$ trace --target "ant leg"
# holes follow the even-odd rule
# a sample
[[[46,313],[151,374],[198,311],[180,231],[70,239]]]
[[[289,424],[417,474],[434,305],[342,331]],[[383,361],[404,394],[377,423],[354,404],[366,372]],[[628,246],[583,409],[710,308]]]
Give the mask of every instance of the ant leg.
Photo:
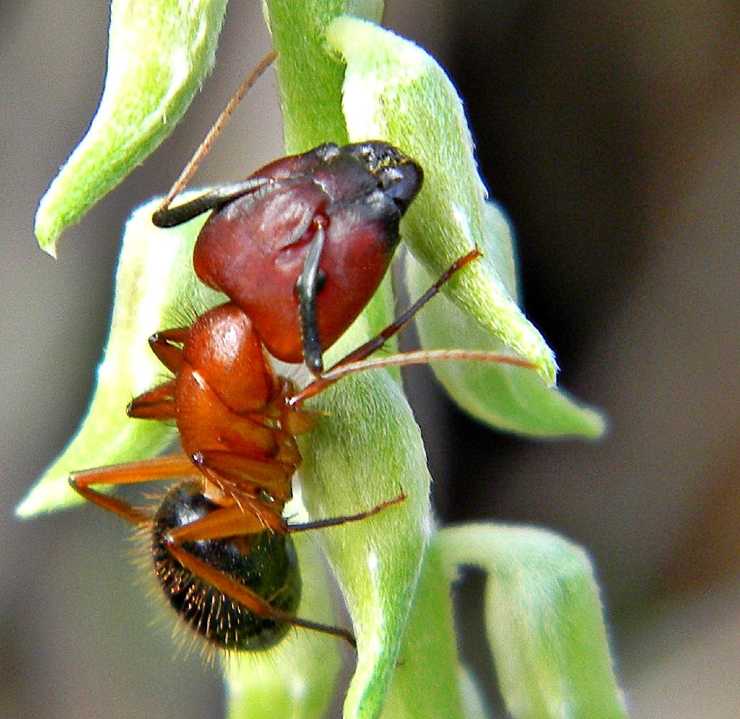
[[[151,519],[149,514],[133,507],[128,503],[114,497],[92,489],[90,485],[100,484],[107,485],[127,485],[186,476],[200,476],[188,457],[184,455],[169,456],[72,473],[69,478],[69,484],[75,491],[89,501],[116,514],[132,524],[148,523]]]
[[[215,539],[227,536],[236,536],[265,531],[264,527],[254,515],[244,513],[236,505],[216,510],[202,519],[174,530],[164,540],[168,550],[177,561],[200,578],[226,594],[258,616],[329,634],[343,639],[355,647],[354,637],[348,630],[299,618],[272,607],[266,600],[239,583],[195,557],[178,544],[183,541],[199,539]],[[88,500],[101,507],[116,514],[132,524],[143,525],[151,523],[151,516],[127,503],[91,489],[90,484],[106,484],[110,485],[131,484],[186,475],[191,476],[196,474],[190,459],[183,455],[166,457],[75,473],[69,479],[71,487]]]
[[[174,397],[175,381],[171,380],[156,387],[134,398],[126,408],[127,415],[132,418],[160,420],[170,420],[176,418],[176,410]]]
[[[174,539],[165,537],[165,543],[172,556],[184,567],[197,576],[244,606],[251,612],[262,617],[335,636],[348,642],[352,647],[356,647],[355,639],[351,632],[345,629],[300,618],[273,607],[264,599],[248,588],[199,559],[177,544]]]
[[[166,420],[175,419],[176,411],[174,396],[175,388],[175,380],[170,380],[138,396],[131,401],[126,409],[127,415],[132,418]],[[178,372],[182,365],[182,349],[173,343],[182,344],[185,340],[190,328],[175,328],[158,332],[150,336],[148,341],[151,349],[160,361],[166,368],[174,373]]]
[[[462,350],[433,350],[404,352],[380,358],[368,360],[369,355],[381,348],[385,342],[403,329],[425,304],[438,294],[442,286],[457,272],[481,256],[481,252],[476,248],[453,263],[433,284],[423,295],[395,320],[375,336],[348,354],[297,394],[286,399],[287,405],[294,408],[299,406],[306,400],[318,394],[345,376],[370,369],[394,366],[405,366],[415,364],[426,364],[432,361],[445,360],[471,360],[492,362],[517,366],[532,369],[536,368],[535,364],[510,355],[484,351]]]
[[[233,506],[219,509],[199,520],[171,531],[164,539],[170,554],[187,569],[200,578],[221,591],[256,615],[342,638],[356,648],[356,642],[352,633],[345,629],[315,622],[291,615],[273,607],[264,599],[246,587],[191,554],[180,545],[184,542],[211,539],[217,539],[255,533],[264,530],[256,518],[241,511],[239,507]],[[336,526],[349,522],[358,521],[374,515],[386,508],[406,500],[403,492],[398,497],[380,504],[366,511],[351,515],[293,525],[283,525],[283,531],[297,532]]]
[[[323,371],[322,349],[319,338],[316,305],[317,295],[323,283],[324,277],[319,265],[325,240],[325,233],[323,224],[318,224],[314,237],[311,241],[304,263],[303,270],[296,283],[296,291],[299,302],[299,315],[303,349],[304,361],[308,369],[315,375],[320,376]]]
[[[205,516],[191,523],[172,530],[163,538],[169,552],[184,567],[209,584],[220,590],[258,616],[333,635],[344,639],[355,647],[354,637],[348,630],[303,619],[277,609],[253,591],[222,572],[194,556],[181,545],[185,542],[220,539],[260,533],[266,529],[257,516],[251,513],[245,513],[236,505],[217,509]],[[280,529],[275,531],[286,532],[286,527],[280,518]]]
[[[231,537],[252,535],[267,531],[271,531],[277,534],[285,534],[285,523],[279,515],[271,511],[265,512],[265,505],[252,497],[247,510],[236,504],[232,504],[215,509],[204,516],[189,523],[170,530],[167,534],[166,541],[180,546],[185,542],[222,539]],[[272,514],[272,519],[266,522],[264,518],[267,514]]]
[[[351,515],[340,516],[297,524],[291,524],[287,525],[287,531],[291,533],[314,530],[337,526],[351,522],[359,521],[375,515],[387,508],[394,505],[399,504],[407,498],[403,492],[391,500],[387,500],[367,510]]]
[[[239,103],[259,78],[277,57],[277,52],[270,50],[244,79],[205,137],[161,204],[155,216],[160,214],[167,210],[175,197],[182,192],[212,147],[216,140],[227,124]],[[158,222],[154,221],[154,225],[161,226]]]

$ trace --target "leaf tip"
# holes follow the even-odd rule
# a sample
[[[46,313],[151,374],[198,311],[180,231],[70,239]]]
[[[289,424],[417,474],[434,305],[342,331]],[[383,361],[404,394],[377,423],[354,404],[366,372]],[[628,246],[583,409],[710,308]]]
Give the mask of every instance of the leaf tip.
[[[61,483],[57,482],[51,483],[42,479],[34,485],[15,509],[16,518],[24,520],[33,518],[39,515],[70,504],[69,488],[66,482]]]
[[[15,508],[14,514],[17,519],[31,519],[35,514],[35,509],[31,500],[31,493],[28,494]]]
[[[39,247],[45,252],[55,259],[57,258],[57,242],[64,228],[58,218],[55,217],[53,212],[48,211],[48,200],[49,194],[48,190],[41,200],[34,221],[34,231]]]
[[[585,439],[594,440],[601,439],[607,432],[609,427],[609,423],[606,416],[600,411],[586,407],[582,407],[583,428],[582,435]]]
[[[545,345],[544,352],[538,363],[538,373],[545,383],[548,388],[553,388],[556,384],[559,368],[553,351]]]

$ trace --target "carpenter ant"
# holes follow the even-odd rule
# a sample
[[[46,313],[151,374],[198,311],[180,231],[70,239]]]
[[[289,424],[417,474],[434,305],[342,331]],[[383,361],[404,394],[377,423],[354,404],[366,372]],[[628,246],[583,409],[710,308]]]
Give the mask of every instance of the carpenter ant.
[[[282,513],[292,494],[292,478],[301,461],[295,437],[310,430],[317,419],[301,405],[345,375],[378,366],[415,364],[433,359],[482,359],[531,367],[528,363],[513,357],[462,351],[411,352],[371,359],[367,358],[402,328],[451,276],[480,255],[476,249],[455,262],[420,299],[387,328],[324,372],[321,353],[335,342],[367,304],[386,272],[399,238],[399,221],[421,187],[423,174],[419,165],[390,144],[376,141],[343,146],[328,144],[268,164],[243,182],[218,188],[186,204],[169,207],[170,196],[152,218],[156,226],[172,227],[213,209],[195,242],[194,267],[199,280],[225,293],[231,300],[200,315],[190,326],[164,330],[148,338],[152,350],[174,377],[132,400],[126,412],[133,418],[176,421],[182,447],[179,454],[74,473],[69,484],[86,499],[150,531],[155,573],[172,606],[209,642],[230,651],[271,647],[294,625],[338,636],[355,645],[350,631],[297,617],[301,580],[290,534],[361,520],[405,499],[402,494],[361,513],[290,525]],[[91,486],[133,484],[180,477],[153,515]],[[289,364],[304,361],[315,377],[302,391],[272,370],[266,352]]]

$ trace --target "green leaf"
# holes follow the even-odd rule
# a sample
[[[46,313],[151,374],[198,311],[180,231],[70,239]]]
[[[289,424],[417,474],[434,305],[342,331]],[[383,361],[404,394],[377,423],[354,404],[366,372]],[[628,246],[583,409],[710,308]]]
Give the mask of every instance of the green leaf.
[[[336,516],[365,510],[404,491],[408,496],[402,506],[390,508],[371,519],[322,532],[324,547],[350,613],[358,643],[357,667],[344,704],[344,717],[378,717],[395,667],[413,598],[430,527],[429,478],[421,436],[402,391],[390,372],[379,371],[350,377],[317,398],[310,406],[328,413],[301,446],[303,456],[304,498],[312,518]],[[285,0],[267,0],[266,13],[279,59],[277,65],[285,127],[286,149],[298,153],[326,141],[348,142],[341,110],[342,65],[324,51],[324,29],[341,12],[372,9],[377,13],[378,3],[346,3],[330,0],[296,3]],[[329,364],[389,322],[393,305],[389,282],[385,282],[370,305],[330,353]]]
[[[341,145],[348,142],[347,132],[341,110],[341,92],[344,69],[342,62],[326,53],[324,34],[329,23],[343,13],[355,14],[379,21],[382,15],[383,3],[376,0],[307,0],[297,3],[292,0],[264,0],[263,5],[267,22],[272,35],[274,49],[278,54],[276,66],[280,90],[286,152],[290,154],[304,152],[326,142],[334,142]]]
[[[223,661],[227,692],[227,719],[256,719],[278,717],[294,719],[320,719],[326,716],[329,705],[332,700],[341,666],[342,653],[340,643],[336,638],[296,628],[275,647],[258,655],[252,654],[229,654]],[[316,542],[310,536],[298,534],[293,537],[297,549],[303,584],[299,615],[312,620],[336,625],[335,601],[330,590],[331,581]],[[305,512],[295,515],[292,521],[306,521]]]
[[[399,384],[383,371],[349,377],[317,398],[312,407],[328,413],[301,445],[303,457],[304,498],[312,518],[339,516],[366,510],[403,492],[408,496],[401,505],[387,508],[377,516],[322,532],[322,542],[351,616],[357,641],[357,667],[344,704],[344,717],[378,717],[396,665],[430,529],[429,476],[421,436]]]
[[[471,707],[477,697],[475,690],[461,674],[464,670],[459,665],[453,622],[448,577],[443,567],[436,535],[426,554],[421,577],[402,649],[383,715],[383,719],[461,719],[475,715]]]
[[[175,429],[164,423],[128,419],[124,410],[132,398],[162,381],[163,368],[148,346],[147,337],[161,328],[189,323],[188,310],[199,311],[222,300],[220,296],[197,281],[192,270],[192,247],[205,215],[169,231],[157,229],[151,224],[151,214],[161,201],[156,198],[135,211],[126,225],[115,283],[115,297],[110,332],[102,361],[97,372],[97,382],[89,409],[77,433],[63,452],[44,473],[15,511],[18,516],[25,518],[82,502],[82,498],[68,487],[68,475],[73,471],[152,457],[167,447],[176,435]],[[182,199],[200,194],[192,191]]]
[[[36,215],[35,232],[41,248],[55,256],[57,241],[64,229],[78,221],[100,199],[114,187],[168,136],[187,108],[213,65],[216,46],[226,6],[226,0],[112,0],[109,39],[108,68],[102,97],[95,116],[86,134],[43,197]]]
[[[479,176],[473,154],[473,146],[460,99],[445,73],[431,57],[415,45],[373,24],[349,17],[341,17],[328,26],[327,37],[330,46],[340,53],[347,63],[343,92],[343,107],[350,139],[356,141],[377,137],[392,142],[420,163],[425,171],[424,187],[408,211],[403,226],[404,240],[416,257],[433,276],[437,276],[455,260],[483,242],[484,228],[485,189]],[[546,383],[553,384],[557,368],[553,355],[540,334],[522,313],[494,265],[488,260],[474,262],[445,286],[446,293],[461,309],[517,353],[535,364]]]
[[[457,565],[473,565],[484,569],[489,575],[485,596],[486,626],[502,691],[509,711],[517,719],[623,719],[627,716],[621,692],[617,685],[611,660],[598,590],[589,558],[583,550],[553,533],[533,528],[486,524],[472,524],[440,531],[440,543],[443,559],[450,570]]]
[[[580,405],[561,390],[548,386],[534,372],[513,366],[470,362],[441,362],[432,364],[435,374],[454,400],[471,415],[499,429],[539,437],[579,436],[596,439],[604,432],[605,420],[596,410]],[[416,323],[422,345],[427,348],[450,348],[483,349],[501,353],[505,346],[444,296],[436,299],[417,316]],[[510,229],[505,217],[495,205],[487,203],[484,221],[484,233],[481,248],[487,261],[494,265],[510,295],[516,299],[516,280]],[[432,283],[432,276],[416,261],[409,256],[406,267],[407,284],[412,297],[420,294]]]

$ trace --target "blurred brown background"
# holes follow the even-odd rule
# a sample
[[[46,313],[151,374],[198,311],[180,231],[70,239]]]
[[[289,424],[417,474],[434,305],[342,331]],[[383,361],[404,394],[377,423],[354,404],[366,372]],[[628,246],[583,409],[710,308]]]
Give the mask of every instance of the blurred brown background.
[[[740,183],[740,7],[733,1],[560,2],[388,0],[386,24],[425,46],[445,65],[465,99],[490,193],[508,209],[517,230],[526,309],[559,354],[562,384],[609,414],[611,431],[603,443],[537,443],[492,433],[451,408],[423,369],[408,381],[428,445],[442,521],[486,518],[544,524],[590,549],[602,582],[620,674],[635,719],[735,717],[740,713],[740,590],[738,580],[740,487],[737,284]],[[124,527],[92,508],[19,523],[12,511],[40,471],[66,442],[85,408],[106,328],[120,227],[131,207],[167,187],[240,78],[268,46],[257,2],[231,2],[215,72],[184,124],[151,161],[66,235],[56,263],[38,250],[31,233],[35,206],[49,180],[79,138],[97,104],[104,70],[108,9],[103,2],[6,2],[0,4],[0,75],[3,211],[0,216],[2,357],[0,463],[0,717],[220,717],[222,712],[221,680],[195,657],[173,659],[167,631],[149,627],[149,601],[134,579]],[[282,152],[273,78],[262,81],[197,179],[204,182],[240,177]],[[480,607],[481,578],[471,574],[460,596],[469,623]],[[471,631],[463,649],[484,676],[490,672],[490,659]]]

